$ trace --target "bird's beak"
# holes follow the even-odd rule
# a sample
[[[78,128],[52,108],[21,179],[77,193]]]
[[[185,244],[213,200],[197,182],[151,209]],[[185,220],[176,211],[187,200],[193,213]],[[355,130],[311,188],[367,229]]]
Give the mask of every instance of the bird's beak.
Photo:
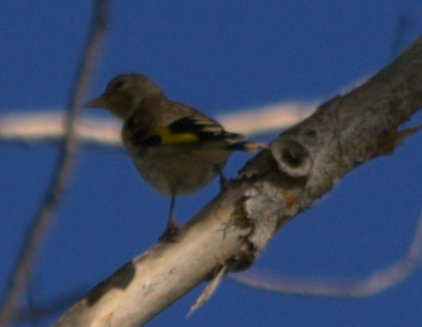
[[[81,107],[85,108],[108,108],[108,102],[107,98],[104,93],[103,95],[100,96],[86,103]]]

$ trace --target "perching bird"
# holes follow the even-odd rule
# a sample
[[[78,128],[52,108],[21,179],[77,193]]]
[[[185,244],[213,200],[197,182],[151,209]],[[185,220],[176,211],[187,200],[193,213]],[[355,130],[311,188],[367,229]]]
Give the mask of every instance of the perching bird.
[[[171,198],[169,215],[166,229],[161,239],[165,239],[177,233],[179,229],[175,222],[174,215],[175,195],[191,194],[209,183],[218,175],[222,176],[222,170],[230,154],[235,150],[254,152],[264,146],[260,143],[250,142],[242,142],[242,135],[225,131],[221,125],[197,110],[188,106],[168,100],[162,90],[144,75],[132,73],[119,75],[109,82],[103,94],[97,98],[85,104],[84,107],[95,107],[107,109],[123,121],[122,134],[123,143],[129,152],[137,168],[144,179],[155,189]]]

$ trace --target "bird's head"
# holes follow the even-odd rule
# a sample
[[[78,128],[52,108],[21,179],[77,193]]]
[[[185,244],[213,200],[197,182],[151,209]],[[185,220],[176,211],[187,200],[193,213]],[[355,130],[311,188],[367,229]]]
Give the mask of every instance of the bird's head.
[[[160,88],[153,82],[143,75],[134,73],[126,74],[119,75],[114,78],[108,83],[104,92],[98,97],[90,101],[83,106],[85,108],[89,107],[104,108],[109,110],[118,117],[123,120],[130,116],[131,114],[144,99],[148,97],[159,96],[164,96],[164,95]]]

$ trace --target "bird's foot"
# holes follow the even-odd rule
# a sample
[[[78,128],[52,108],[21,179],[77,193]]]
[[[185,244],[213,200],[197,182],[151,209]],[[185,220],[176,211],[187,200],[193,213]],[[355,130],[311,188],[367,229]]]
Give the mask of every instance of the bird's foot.
[[[225,177],[221,172],[220,174],[220,181],[219,179],[220,187],[220,192],[223,192],[229,189],[230,189],[230,181],[226,178]]]
[[[180,232],[180,227],[175,224],[171,224],[167,226],[166,229],[163,234],[159,237],[159,241],[162,242],[169,242],[174,241],[174,239]]]

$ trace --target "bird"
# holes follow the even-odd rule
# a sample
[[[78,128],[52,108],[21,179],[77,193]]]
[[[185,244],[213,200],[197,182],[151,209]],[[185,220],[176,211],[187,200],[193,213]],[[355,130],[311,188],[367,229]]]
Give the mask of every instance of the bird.
[[[266,146],[261,143],[244,141],[243,135],[226,131],[219,123],[198,110],[187,105],[169,100],[161,88],[143,74],[135,73],[119,74],[109,81],[103,93],[98,97],[86,103],[83,107],[90,108],[102,108],[108,110],[123,122],[121,133],[122,141],[140,174],[149,185],[158,192],[170,197],[170,207],[165,231],[159,240],[167,240],[178,234],[180,229],[175,220],[174,214],[175,200],[176,196],[191,194],[206,186],[219,175],[221,185],[225,185],[227,181],[224,177],[222,171],[231,153],[236,150],[255,152]]]

